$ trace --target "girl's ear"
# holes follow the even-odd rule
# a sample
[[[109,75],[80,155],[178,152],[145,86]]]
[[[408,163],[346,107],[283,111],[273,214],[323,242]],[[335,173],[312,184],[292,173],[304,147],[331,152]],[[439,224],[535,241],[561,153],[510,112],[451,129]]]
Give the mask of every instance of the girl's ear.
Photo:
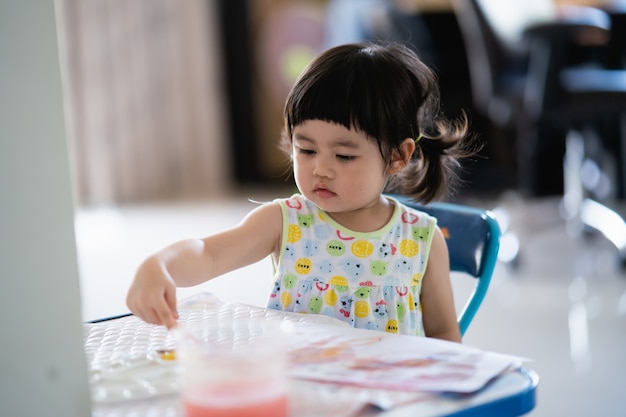
[[[391,160],[387,170],[387,174],[393,175],[401,171],[409,162],[412,155],[416,148],[415,141],[411,138],[406,138],[400,145],[400,152],[397,150],[393,150]]]

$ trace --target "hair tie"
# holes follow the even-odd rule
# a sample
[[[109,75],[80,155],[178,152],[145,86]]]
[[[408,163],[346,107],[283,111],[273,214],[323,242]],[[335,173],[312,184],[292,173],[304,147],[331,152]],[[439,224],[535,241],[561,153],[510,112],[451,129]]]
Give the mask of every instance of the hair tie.
[[[421,140],[423,136],[422,133],[419,133],[419,134],[415,140],[415,143],[417,143]]]

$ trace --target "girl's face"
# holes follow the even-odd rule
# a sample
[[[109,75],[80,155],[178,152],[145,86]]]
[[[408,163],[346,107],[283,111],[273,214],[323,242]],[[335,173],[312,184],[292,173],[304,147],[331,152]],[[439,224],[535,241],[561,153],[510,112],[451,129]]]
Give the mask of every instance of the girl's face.
[[[319,120],[309,120],[293,128],[293,152],[294,174],[297,186],[301,193],[323,210],[329,213],[342,213],[374,207],[381,202],[381,196],[386,180],[386,164],[382,157],[377,144],[367,138],[364,133],[346,128],[340,125]]]

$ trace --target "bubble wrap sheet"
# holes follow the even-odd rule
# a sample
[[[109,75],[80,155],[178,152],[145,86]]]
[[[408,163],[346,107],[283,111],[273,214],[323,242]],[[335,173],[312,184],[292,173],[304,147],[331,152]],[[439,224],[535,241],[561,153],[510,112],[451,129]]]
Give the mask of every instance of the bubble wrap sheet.
[[[122,318],[84,325],[85,350],[89,368],[93,410],[93,417],[175,417],[180,417],[184,415],[178,395],[178,385],[174,362],[162,361],[156,353],[175,349],[174,337],[162,326],[149,325],[133,315]],[[323,384],[304,381],[293,381],[290,388],[291,416],[304,416],[347,417],[359,414],[373,402],[384,408],[418,399],[425,394],[395,393],[352,387],[336,387],[331,384]],[[224,304],[210,294],[201,294],[179,303],[180,325],[191,325],[236,319],[260,318],[271,320],[332,324],[339,326],[348,326],[344,323],[325,316],[287,313],[241,304]]]

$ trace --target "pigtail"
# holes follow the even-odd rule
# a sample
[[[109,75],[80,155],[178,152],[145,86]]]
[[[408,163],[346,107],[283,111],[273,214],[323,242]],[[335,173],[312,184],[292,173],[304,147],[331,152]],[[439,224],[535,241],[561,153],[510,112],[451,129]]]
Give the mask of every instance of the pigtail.
[[[431,122],[431,127],[426,129],[421,138],[416,144],[416,149],[408,165],[399,173],[390,179],[387,187],[387,191],[409,196],[415,200],[425,204],[432,201],[453,196],[463,183],[461,176],[463,169],[461,162],[477,154],[482,146],[477,137],[468,134],[469,122],[467,115],[463,113],[459,119],[451,120],[439,118]]]

